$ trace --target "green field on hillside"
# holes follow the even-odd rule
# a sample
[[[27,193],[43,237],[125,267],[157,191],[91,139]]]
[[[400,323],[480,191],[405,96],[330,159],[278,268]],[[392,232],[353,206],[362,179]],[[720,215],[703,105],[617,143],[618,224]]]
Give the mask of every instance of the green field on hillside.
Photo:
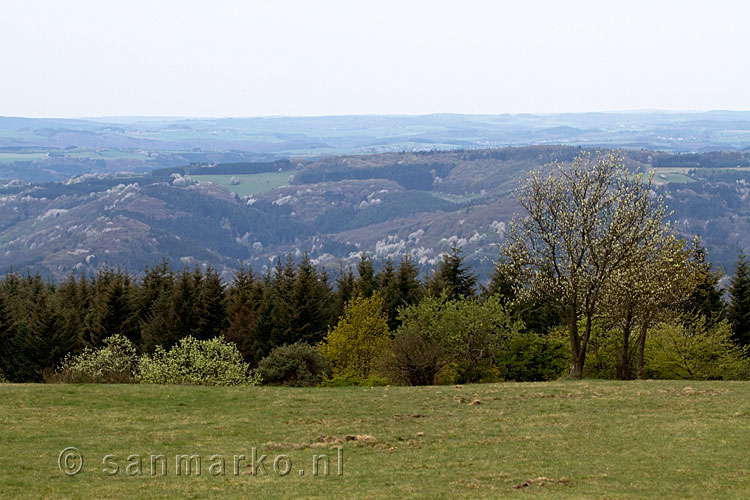
[[[288,184],[290,172],[267,172],[269,173],[229,175],[191,175],[192,178],[201,182],[212,182],[224,187],[241,196],[246,196],[264,193]],[[235,176],[240,182],[240,184],[232,185],[230,180]]]
[[[289,388],[120,385],[0,385],[0,469],[0,498],[397,498],[702,499],[744,499],[750,497],[750,382],[657,382],[563,381],[550,383],[495,384],[464,386],[293,389]],[[61,450],[74,446],[85,459],[79,474],[67,476],[58,466],[77,468],[76,456],[60,457]],[[183,468],[192,455],[191,476]],[[175,463],[181,455],[182,470],[178,476]],[[256,448],[255,474],[249,466]]]

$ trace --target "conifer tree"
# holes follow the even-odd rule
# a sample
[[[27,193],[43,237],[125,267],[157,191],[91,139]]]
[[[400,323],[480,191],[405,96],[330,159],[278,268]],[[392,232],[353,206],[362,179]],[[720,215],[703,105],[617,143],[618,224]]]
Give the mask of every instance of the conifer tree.
[[[401,304],[401,298],[398,287],[395,268],[391,260],[387,259],[384,263],[381,269],[376,276],[377,289],[378,293],[383,300],[385,312],[387,316],[389,328],[394,329],[397,325],[397,312],[398,308]]]
[[[336,319],[340,318],[343,313],[346,303],[355,296],[357,283],[353,272],[350,268],[345,271],[342,270],[336,280],[336,291],[333,309],[333,318]]]
[[[443,260],[431,278],[428,283],[428,291],[431,296],[440,296],[443,291],[446,292],[448,300],[453,300],[461,298],[469,298],[474,297],[477,278],[464,263],[460,248],[455,245],[453,245],[449,253],[443,255]]]
[[[713,270],[711,264],[707,259],[707,251],[702,245],[700,238],[696,237],[693,241],[691,253],[691,262],[694,267],[697,285],[683,307],[686,325],[692,323],[696,317],[704,316],[712,324],[725,318],[725,305],[723,299],[723,290],[718,286],[722,275],[719,271]]]
[[[289,327],[282,340],[276,345],[290,344],[300,341],[312,344],[318,343],[325,335],[328,325],[332,321],[331,292],[327,282],[327,278],[317,272],[306,253],[298,267],[291,295],[291,311]]]
[[[262,289],[256,281],[251,268],[247,269],[243,266],[236,273],[232,285],[229,289],[227,299],[228,303],[227,312],[228,327],[224,333],[226,340],[235,343],[246,362],[256,365],[259,359],[255,359],[255,344],[254,331],[259,319],[262,296]]]
[[[200,301],[200,314],[197,339],[205,340],[220,336],[226,328],[227,324],[226,301],[226,293],[221,279],[217,271],[210,266],[206,271],[200,285],[199,297]]]
[[[728,309],[728,318],[731,322],[733,327],[733,339],[741,346],[745,346],[750,345],[750,269],[744,252],[740,252],[736,265],[735,273],[731,281],[729,292],[731,299],[731,303]]]
[[[97,276],[94,286],[95,293],[86,318],[84,345],[93,348],[101,347],[103,339],[116,334],[122,335],[135,343],[140,343],[140,337],[131,278],[125,273],[119,270],[102,270]]]
[[[15,331],[12,317],[3,292],[0,290],[0,375],[4,378],[8,378],[13,356],[12,344],[15,336]]]
[[[423,284],[418,278],[419,270],[413,262],[410,257],[406,256],[400,263],[396,275],[396,283],[401,301],[401,305],[410,305],[418,303],[422,298],[424,294],[424,289]]]
[[[369,297],[377,290],[377,283],[375,277],[375,273],[373,260],[368,256],[363,254],[361,257],[357,267],[358,274],[357,285],[357,294],[363,297]]]

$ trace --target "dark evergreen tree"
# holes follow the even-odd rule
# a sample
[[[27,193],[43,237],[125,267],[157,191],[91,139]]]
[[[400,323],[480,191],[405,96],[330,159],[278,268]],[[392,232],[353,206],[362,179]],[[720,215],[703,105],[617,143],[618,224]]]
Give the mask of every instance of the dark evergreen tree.
[[[475,296],[475,289],[477,278],[464,263],[460,248],[454,245],[449,253],[443,256],[443,260],[428,282],[428,291],[432,296],[440,295],[444,290],[449,300],[462,298],[470,298]]]
[[[238,349],[246,361],[255,366],[260,359],[255,359],[255,344],[254,331],[259,319],[263,292],[261,286],[255,279],[252,270],[242,267],[235,275],[233,282],[228,291],[227,319],[228,323],[224,336],[227,340],[236,344]]]
[[[276,345],[291,344],[300,341],[310,344],[316,344],[324,338],[328,326],[332,320],[332,302],[331,291],[325,276],[317,272],[306,253],[297,270],[291,293],[291,313],[288,325],[288,329],[278,341]]]
[[[50,295],[45,290],[34,297],[33,304],[27,320],[19,331],[20,337],[16,342],[16,351],[21,362],[16,373],[24,381],[41,381],[45,370],[52,370],[63,358],[66,353],[71,351],[75,343],[75,338],[65,337],[65,331],[62,327],[62,318]]]
[[[494,269],[487,291],[487,295],[498,297],[502,304],[507,304],[514,302],[517,297],[518,287],[520,286],[518,273],[510,263],[501,260],[495,263]]]
[[[357,294],[366,297],[371,296],[377,288],[377,283],[375,277],[375,273],[373,259],[363,254],[361,257],[357,267],[358,274],[357,283]]]
[[[357,282],[354,274],[350,268],[345,271],[341,271],[336,281],[336,291],[333,309],[333,319],[336,320],[343,315],[346,303],[356,294]]]
[[[394,330],[398,326],[397,315],[398,311],[398,307],[402,305],[402,299],[398,285],[395,267],[390,259],[387,259],[376,276],[377,289],[379,294],[383,299],[384,306],[388,321],[389,329]]]
[[[401,300],[401,305],[410,305],[418,303],[422,298],[424,294],[424,287],[422,283],[418,278],[419,270],[416,265],[412,262],[411,258],[407,256],[400,263],[396,275],[396,284]]]
[[[178,276],[171,298],[171,310],[170,315],[175,327],[176,338],[172,339],[174,343],[180,339],[189,336],[200,337],[201,313],[201,291],[203,279],[203,275],[199,268],[196,266],[192,272],[186,269]],[[164,347],[171,347],[171,345]]]
[[[199,298],[200,300],[200,315],[197,334],[197,338],[204,340],[216,337],[222,334],[227,326],[226,297],[226,292],[220,276],[216,270],[210,267],[206,271],[200,284]]]
[[[723,290],[718,286],[721,277],[721,273],[712,269],[711,263],[707,259],[707,252],[697,236],[693,241],[692,254],[692,263],[696,275],[697,285],[690,297],[686,302],[683,309],[686,324],[691,324],[696,316],[704,316],[711,322],[719,321],[725,317],[725,305],[723,299]]]
[[[12,366],[12,361],[14,354],[12,347],[15,337],[15,331],[13,319],[11,315],[10,309],[7,304],[4,293],[0,290],[0,377],[5,378],[9,377],[9,370]]]
[[[734,275],[731,280],[729,291],[731,302],[728,309],[728,318],[732,322],[735,341],[742,346],[750,345],[750,269],[744,252],[740,252],[737,262]]]
[[[134,293],[130,276],[119,270],[106,270],[100,272],[97,277],[94,286],[95,293],[86,318],[84,344],[92,348],[100,347],[104,339],[113,335],[123,335],[136,344],[140,343],[140,334]]]

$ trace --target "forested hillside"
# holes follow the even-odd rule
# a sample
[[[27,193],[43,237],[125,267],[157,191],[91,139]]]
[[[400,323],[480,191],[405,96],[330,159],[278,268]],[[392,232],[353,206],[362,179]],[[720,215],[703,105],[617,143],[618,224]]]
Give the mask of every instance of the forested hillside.
[[[62,279],[72,271],[93,273],[103,265],[120,266],[136,274],[164,259],[178,268],[185,265],[214,266],[226,280],[243,264],[263,273],[277,257],[289,254],[299,261],[306,252],[314,265],[336,270],[354,265],[361,254],[373,257],[378,267],[387,258],[397,261],[406,256],[427,273],[454,244],[462,248],[470,266],[486,281],[509,221],[517,208],[511,195],[530,170],[554,161],[569,162],[583,149],[559,145],[495,149],[389,153],[359,156],[335,156],[313,161],[297,159],[258,163],[245,162],[216,165],[201,163],[159,169],[139,174],[88,174],[57,183],[9,182],[0,187],[0,271],[31,269],[48,278]],[[628,168],[654,173],[656,188],[665,198],[684,237],[701,235],[713,262],[729,271],[741,248],[750,247],[749,153],[673,154],[640,150],[626,150]]]

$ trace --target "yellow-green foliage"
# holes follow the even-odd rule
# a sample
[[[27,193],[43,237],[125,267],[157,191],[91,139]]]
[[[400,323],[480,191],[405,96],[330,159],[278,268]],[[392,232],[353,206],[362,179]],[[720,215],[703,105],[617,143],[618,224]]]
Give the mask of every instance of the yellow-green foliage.
[[[391,338],[384,309],[384,301],[379,295],[375,294],[370,297],[357,296],[346,304],[343,314],[336,326],[329,330],[328,334],[320,345],[320,349],[327,361],[334,377],[341,375],[351,375],[366,378],[374,374],[374,369],[380,357],[390,345]]]
[[[117,334],[103,340],[103,346],[97,349],[86,348],[78,355],[67,354],[50,381],[77,383],[126,383],[132,381],[132,374],[138,359],[135,347],[129,339],[121,335]]]
[[[741,348],[732,341],[732,327],[725,319],[712,325],[702,316],[698,316],[688,327],[676,322],[659,324],[650,331],[646,351],[646,363],[647,375],[652,378],[708,380],[725,379],[747,379],[750,374],[750,361],[747,356],[747,347]]]
[[[192,337],[185,337],[168,351],[158,345],[153,355],[143,355],[139,361],[137,379],[140,383],[211,385],[227,386],[236,385],[256,385],[260,382],[257,376],[249,370],[249,365],[243,362],[242,357],[235,345],[218,337],[208,340],[198,340]]]

